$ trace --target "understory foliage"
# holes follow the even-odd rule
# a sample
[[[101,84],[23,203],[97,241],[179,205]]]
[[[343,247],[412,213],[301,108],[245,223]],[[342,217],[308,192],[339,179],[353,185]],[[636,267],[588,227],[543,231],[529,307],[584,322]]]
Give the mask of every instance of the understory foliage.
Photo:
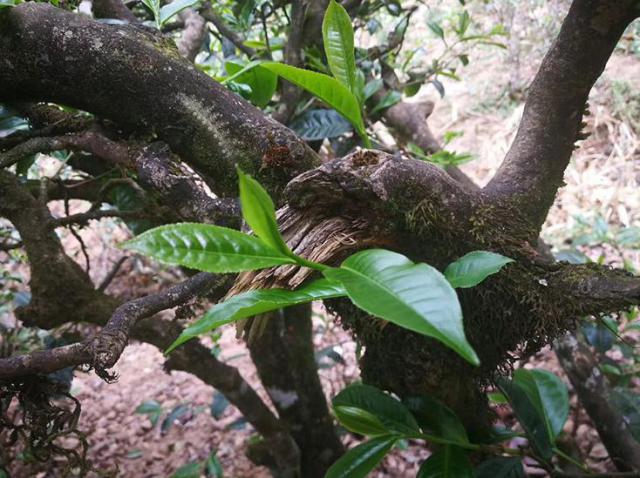
[[[55,37],[62,21],[61,52],[74,40],[94,55],[114,54],[104,75],[126,65],[132,76],[162,82],[139,89],[122,79],[80,98],[69,84],[66,65],[40,85],[30,77],[44,64],[55,63],[56,48],[42,53],[31,67],[29,50],[24,55],[29,78],[11,84],[16,98],[0,96],[0,250],[10,267],[29,266],[30,293],[25,292],[18,274],[0,272],[0,313],[16,316],[11,325],[0,324],[0,478],[7,477],[16,461],[47,466],[62,458],[61,475],[118,474],[118,470],[96,470],[87,458],[89,444],[81,429],[80,404],[71,391],[74,370],[94,371],[105,381],[130,339],[146,340],[164,351],[167,370],[189,371],[217,390],[209,413],[216,418],[232,403],[260,437],[247,445],[250,459],[281,477],[363,478],[373,471],[394,448],[427,447],[431,454],[420,463],[416,478],[523,478],[528,465],[554,476],[588,476],[589,466],[567,449],[564,429],[570,414],[569,390],[563,379],[547,370],[521,367],[529,356],[578,324],[578,332],[563,338],[596,351],[588,382],[580,379],[580,363],[561,363],[583,402],[582,382],[607,396],[585,397],[612,412],[607,416],[628,440],[619,458],[605,434],[601,435],[618,470],[635,471],[640,440],[640,401],[634,387],[640,358],[632,341],[640,296],[633,265],[620,254],[624,270],[611,270],[604,257],[594,262],[573,246],[553,257],[538,235],[563,176],[560,167],[582,136],[584,100],[563,92],[533,92],[531,101],[543,101],[523,113],[532,133],[558,148],[529,157],[534,140],[517,142],[493,182],[482,191],[457,168],[475,157],[452,146],[464,133],[448,130],[439,142],[426,125],[433,103],[406,100],[429,88],[444,97],[446,81],[459,81],[475,52],[512,48],[506,28],[474,18],[483,7],[464,1],[426,10],[428,47],[406,48],[404,42],[413,17],[426,2],[374,1],[158,0],[94,0],[92,21],[75,2],[49,1],[50,7],[20,0],[0,0],[0,64],[12,71],[22,65],[3,46],[39,36],[16,31],[33,12]],[[188,279],[170,289],[124,302],[105,293],[122,262],[95,286],[89,277],[92,257],[79,230],[104,217],[120,220],[133,236],[117,247],[186,273]],[[324,301],[356,341],[363,380],[346,385],[327,403],[316,372],[322,360],[344,361],[333,349],[315,351],[310,336],[312,303]],[[221,327],[234,323],[245,340],[273,407],[268,407],[236,369],[218,359]],[[640,242],[634,227],[612,232],[602,218],[582,222],[573,245],[608,244],[619,252]],[[182,403],[171,410],[150,399],[135,409],[164,434],[185,414],[202,412]],[[204,458],[181,466],[172,477],[225,476],[214,446]],[[107,97],[116,86],[132,96],[117,105],[138,108],[155,88],[163,93],[123,119]],[[64,228],[79,243],[84,269],[67,255],[57,232]],[[589,0],[575,0],[573,15],[583,15],[566,29],[592,25]],[[535,106],[552,122],[571,110],[570,126],[545,132]],[[620,106],[631,93],[620,85],[614,92],[620,117],[637,113]],[[494,426],[496,408],[513,413],[512,427]],[[103,327],[93,335],[64,325],[84,321]],[[359,443],[345,451],[338,432],[352,434]],[[174,307],[179,320],[146,319]],[[215,303],[201,315],[190,308],[197,299]],[[71,198],[91,202],[83,213],[72,213]],[[548,75],[572,60],[565,57],[540,70]],[[47,202],[61,200],[65,215],[53,214]],[[625,0],[622,14],[597,21],[617,21],[633,7]],[[81,90],[96,67],[90,58]],[[607,39],[597,49],[606,64]],[[63,54],[63,62],[75,62],[74,54]],[[612,360],[610,351],[620,352],[624,359]],[[586,89],[579,78],[572,90]]]

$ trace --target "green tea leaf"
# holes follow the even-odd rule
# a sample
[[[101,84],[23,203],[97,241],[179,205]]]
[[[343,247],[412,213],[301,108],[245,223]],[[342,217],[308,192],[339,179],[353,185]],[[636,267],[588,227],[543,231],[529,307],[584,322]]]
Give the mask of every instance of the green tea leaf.
[[[224,325],[238,320],[293,305],[319,300],[344,296],[345,292],[344,288],[339,284],[326,279],[319,279],[297,290],[273,289],[261,289],[253,290],[236,295],[223,302],[217,304],[212,308],[200,319],[190,326],[186,328],[164,353],[169,353],[184,342]]]
[[[325,478],[363,478],[368,475],[392,448],[398,439],[398,436],[380,436],[367,441],[351,449],[336,461],[329,469],[325,475]]]
[[[262,241],[275,250],[286,256],[295,257],[282,238],[278,229],[275,213],[275,208],[273,202],[268,194],[257,181],[250,176],[245,174],[238,168],[239,183],[241,208],[244,219],[254,232]]]
[[[337,419],[346,429],[352,432],[367,436],[376,436],[385,435],[389,433],[386,426],[373,414],[360,408],[351,406],[334,406],[333,409]]]
[[[225,62],[225,69],[230,76],[222,81],[223,84],[231,81],[247,85],[252,89],[248,96],[252,103],[260,108],[266,107],[270,101],[277,87],[277,75],[267,69],[260,67],[261,61],[254,61],[250,62],[246,65],[231,61]]]
[[[526,389],[518,383],[504,379],[500,379],[497,384],[499,388],[506,397],[511,405],[515,415],[522,426],[531,445],[541,459],[550,460],[553,455],[553,445],[549,434],[545,417],[540,412],[529,396]]]
[[[371,110],[371,114],[381,111],[388,108],[401,101],[403,95],[399,92],[394,90],[389,90],[376,106]]]
[[[260,269],[283,264],[296,264],[295,260],[272,248],[259,239],[232,229],[211,225],[188,223],[178,223],[158,227],[145,232],[122,244],[122,248],[133,250],[163,263],[171,265],[179,265],[207,272],[237,272]]]
[[[358,101],[355,95],[341,83],[337,80],[327,75],[299,68],[284,64],[272,62],[262,63],[263,67],[272,71],[286,80],[308,91],[332,107],[353,124],[356,130],[363,138],[366,137],[366,133],[363,122]]]
[[[613,404],[619,409],[628,428],[635,440],[640,442],[640,394],[634,392],[633,390],[619,386],[613,389],[611,393],[611,399]]]
[[[420,426],[425,433],[430,433],[436,436],[462,444],[468,444],[469,440],[465,429],[460,420],[454,412],[441,402],[435,398],[423,395],[408,398],[403,402],[417,420]]]
[[[474,472],[468,458],[467,453],[464,449],[450,445],[445,445],[443,448],[433,453],[421,466],[415,478],[474,478]]]
[[[486,251],[473,251],[465,255],[448,266],[445,271],[444,275],[454,288],[467,288],[472,287],[480,283],[487,277],[498,272],[507,264],[514,261],[513,259],[494,253]]]
[[[414,417],[404,404],[398,400],[376,388],[368,385],[356,384],[348,387],[344,389],[334,397],[332,402],[334,409],[346,407],[364,411],[373,416],[382,424],[384,428],[382,432],[386,434],[390,433],[411,434],[419,433],[420,429]],[[357,430],[351,430],[364,434],[381,434],[380,432],[376,433],[367,433]],[[349,428],[348,424],[344,424]]]
[[[336,111],[332,109],[311,109],[304,112],[293,120],[288,126],[304,140],[309,141],[321,140],[325,138],[334,138],[353,130],[352,125],[341,115]]]
[[[525,369],[519,369],[514,373],[513,381],[518,384],[524,389],[541,416],[543,416],[547,425],[550,438],[553,441],[561,432],[569,413],[569,397],[567,388],[560,378],[550,372],[540,369],[529,370]]]
[[[352,93],[356,94],[356,68],[354,52],[354,34],[350,16],[345,9],[334,0],[330,0],[323,21],[322,28],[324,47],[330,69],[334,77],[350,90]]]
[[[521,458],[515,457],[494,457],[482,463],[475,469],[475,478],[527,478],[523,467]]]
[[[340,268],[323,270],[326,277],[343,283],[349,297],[357,306],[371,314],[413,331],[435,338],[454,350],[471,363],[475,365],[479,364],[479,359],[465,337],[462,319],[462,312],[455,291],[440,272],[434,268],[425,264],[416,264],[403,255],[384,250],[374,249],[359,252],[344,261]]]

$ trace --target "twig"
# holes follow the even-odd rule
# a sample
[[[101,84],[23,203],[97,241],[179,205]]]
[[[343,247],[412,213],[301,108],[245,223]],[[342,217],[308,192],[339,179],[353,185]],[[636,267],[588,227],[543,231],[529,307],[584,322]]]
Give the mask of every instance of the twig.
[[[142,210],[125,211],[113,210],[98,210],[90,212],[74,214],[59,218],[52,219],[52,225],[55,227],[60,227],[72,225],[86,224],[89,220],[98,220],[104,218],[137,219],[147,218],[151,216],[146,212]]]
[[[256,57],[256,51],[253,49],[245,45],[242,39],[232,30],[226,25],[224,21],[213,9],[211,5],[207,3],[205,7],[203,7],[200,13],[204,18],[215,26],[219,33],[230,41],[241,51],[251,58]]]
[[[116,262],[112,268],[99,285],[96,290],[101,291],[99,292],[104,292],[113,280],[121,267],[129,258],[128,256],[123,256]]]

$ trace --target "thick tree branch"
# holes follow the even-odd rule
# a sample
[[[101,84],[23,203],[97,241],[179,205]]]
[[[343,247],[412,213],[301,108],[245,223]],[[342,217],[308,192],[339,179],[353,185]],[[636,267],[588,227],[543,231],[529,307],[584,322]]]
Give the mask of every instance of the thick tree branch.
[[[569,378],[582,404],[591,418],[612,460],[621,471],[633,471],[640,472],[640,443],[636,441],[625,423],[621,414],[610,402],[611,391],[607,378],[599,368],[595,358],[589,349],[574,336],[568,335],[556,341],[554,348],[562,366]]]
[[[138,23],[139,21],[130,9],[120,0],[92,0],[92,12],[96,18],[109,18],[118,19],[132,23]]]
[[[628,24],[640,14],[636,0],[574,0],[557,38],[545,57],[529,90],[524,112],[516,137],[502,165],[485,190],[492,196],[506,198],[524,212],[535,226],[541,226],[554,200],[557,190],[563,183],[563,175],[570,158],[581,127],[583,113],[590,89],[602,72],[620,37]]]
[[[182,59],[175,48],[163,39],[132,26],[101,24],[84,17],[46,5],[28,2],[3,12],[0,38],[0,101],[12,100],[33,101],[44,100],[58,102],[86,110],[132,128],[153,128],[180,157],[201,173],[216,194],[225,196],[236,195],[236,164],[259,179],[276,196],[290,178],[320,163],[317,155],[288,129],[266,117],[257,109]],[[276,150],[281,157],[286,150],[286,158],[276,165],[262,161]]]
[[[292,66],[301,67],[303,62],[302,49],[305,39],[305,13],[307,9],[307,0],[293,0],[291,7],[290,22],[287,42],[284,53],[284,62]],[[302,92],[298,87],[288,82],[284,81],[281,87],[281,106],[274,116],[275,119],[284,124],[287,124],[294,114],[297,102],[300,100]]]
[[[181,333],[181,327],[176,322],[159,320],[139,321],[157,311],[183,303],[197,291],[211,287],[215,280],[210,274],[200,274],[166,291],[118,306],[118,301],[93,288],[89,278],[64,252],[58,238],[49,226],[51,218],[41,202],[35,199],[10,173],[0,170],[0,215],[8,218],[18,230],[24,242],[31,269],[30,285],[32,296],[31,304],[16,311],[17,316],[25,323],[45,328],[50,328],[63,323],[84,321],[101,325],[108,323],[97,337],[87,342],[24,356],[0,360],[0,378],[4,380],[35,371],[43,373],[83,363],[93,364],[101,373],[115,361],[126,344],[130,331],[132,338],[144,340],[164,349]],[[299,451],[294,441],[273,414],[234,368],[220,362],[200,342],[192,341],[173,353],[167,363],[170,368],[191,372],[223,393],[273,446],[271,451],[279,468],[286,477],[296,477],[299,469]]]
[[[161,202],[170,207],[178,214],[183,221],[207,223],[214,223],[228,227],[239,228],[240,224],[240,207],[236,198],[213,198],[206,194],[202,187],[195,182],[194,178],[182,170],[169,149],[163,143],[155,143],[144,148],[135,160],[140,182],[144,187],[159,193]]]
[[[113,141],[106,137],[94,132],[79,133],[53,137],[38,137],[29,139],[11,149],[4,153],[0,153],[0,168],[5,168],[14,164],[28,156],[38,153],[44,153],[66,149],[87,151],[101,158],[116,164],[124,166],[128,164],[128,149],[126,145]]]
[[[189,9],[180,15],[184,18],[184,29],[177,43],[178,49],[183,57],[193,62],[201,49],[207,33],[205,19],[193,9]]]

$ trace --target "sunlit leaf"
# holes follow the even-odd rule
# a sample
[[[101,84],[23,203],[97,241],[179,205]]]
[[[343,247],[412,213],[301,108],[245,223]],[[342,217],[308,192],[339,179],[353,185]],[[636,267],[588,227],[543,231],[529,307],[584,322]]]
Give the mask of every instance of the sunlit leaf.
[[[365,130],[361,115],[359,103],[355,95],[341,83],[336,79],[323,74],[299,68],[284,64],[272,62],[262,63],[263,67],[269,69],[286,80],[308,91],[332,107],[353,124],[359,134],[364,137],[366,136]]]
[[[478,365],[479,359],[465,337],[462,319],[462,312],[455,291],[440,272],[434,268],[425,264],[416,264],[403,255],[386,250],[374,249],[359,252],[345,260],[340,268],[328,269],[322,272],[329,278],[343,283],[350,299],[359,307],[373,315],[413,331],[435,338],[454,350],[471,363]]]
[[[355,94],[356,90],[356,68],[354,52],[354,34],[353,29],[349,15],[345,9],[334,0],[330,0],[329,4],[325,13],[323,21],[322,28],[324,47],[330,69],[334,77]]]
[[[454,288],[467,288],[472,287],[480,283],[489,276],[498,272],[507,264],[515,261],[512,259],[499,254],[486,251],[474,251],[464,255],[464,256],[450,264],[443,273]]]
[[[158,227],[143,233],[124,243],[121,247],[133,250],[163,263],[171,265],[179,265],[207,272],[237,272],[260,269],[283,264],[296,264],[295,260],[272,248],[258,238],[227,228],[211,225],[188,223],[178,223]]]
[[[236,295],[214,306],[200,319],[190,326],[186,328],[168,349],[166,353],[170,352],[178,346],[191,339],[215,329],[221,326],[238,320],[293,305],[319,300],[344,296],[345,292],[343,287],[339,284],[326,279],[319,279],[295,291],[280,289],[261,289],[253,290]]]
[[[255,234],[265,243],[275,250],[286,256],[293,256],[293,254],[282,238],[278,229],[275,212],[275,207],[269,195],[256,180],[250,176],[245,174],[238,168],[240,199],[242,214],[245,220]]]

